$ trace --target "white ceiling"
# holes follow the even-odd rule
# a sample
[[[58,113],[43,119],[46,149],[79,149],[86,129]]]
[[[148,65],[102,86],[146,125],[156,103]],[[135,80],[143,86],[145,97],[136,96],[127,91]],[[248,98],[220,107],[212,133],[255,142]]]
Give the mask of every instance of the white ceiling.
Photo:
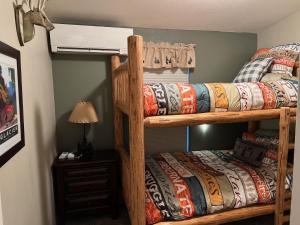
[[[300,10],[300,0],[48,0],[47,11],[50,18],[53,22],[62,23],[70,23],[96,25],[130,27],[159,28],[194,30],[206,30],[221,31],[244,32],[257,32],[258,30],[273,24],[296,11]]]

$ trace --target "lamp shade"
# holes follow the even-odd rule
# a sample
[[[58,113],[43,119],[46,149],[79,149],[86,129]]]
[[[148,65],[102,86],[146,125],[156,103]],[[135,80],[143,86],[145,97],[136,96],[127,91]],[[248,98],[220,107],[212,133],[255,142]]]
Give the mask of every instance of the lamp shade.
[[[86,101],[79,101],[75,106],[69,118],[69,122],[74,123],[94,123],[98,122],[98,118],[95,110],[93,106],[90,102]]]

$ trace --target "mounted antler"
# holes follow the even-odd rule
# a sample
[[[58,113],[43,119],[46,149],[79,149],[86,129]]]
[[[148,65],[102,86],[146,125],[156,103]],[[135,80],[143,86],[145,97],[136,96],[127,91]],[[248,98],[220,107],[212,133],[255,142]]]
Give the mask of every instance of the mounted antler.
[[[55,28],[47,16],[45,11],[46,5],[47,0],[38,0],[37,8],[32,5],[32,0],[22,0],[21,4],[16,3],[14,6],[15,8],[17,30],[20,43],[21,45],[25,44],[22,42],[27,42],[33,39],[35,32],[34,25],[36,25],[44,27],[49,31]],[[29,9],[26,13],[24,9],[24,8],[25,4]],[[23,24],[23,27],[21,28],[21,24]],[[21,34],[21,29],[23,32],[23,34]]]
[[[38,25],[44,27],[49,31],[55,28],[49,19],[46,15],[45,10],[47,0],[38,0],[38,6],[37,8],[33,8],[33,10],[31,10],[31,22],[36,25]],[[32,1],[30,0],[29,0],[30,2]]]

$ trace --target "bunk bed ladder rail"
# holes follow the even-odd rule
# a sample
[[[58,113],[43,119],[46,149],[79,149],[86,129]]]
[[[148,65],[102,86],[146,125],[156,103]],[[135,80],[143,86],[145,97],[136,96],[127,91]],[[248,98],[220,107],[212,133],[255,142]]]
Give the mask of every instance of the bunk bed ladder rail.
[[[275,212],[275,225],[281,225],[289,221],[289,216],[284,214],[285,213],[285,209],[286,201],[285,203],[286,195],[285,184],[287,172],[288,159],[289,143],[289,134],[290,116],[290,108],[286,107],[282,107],[280,111],[279,131],[279,135],[278,158],[277,181],[276,193]]]

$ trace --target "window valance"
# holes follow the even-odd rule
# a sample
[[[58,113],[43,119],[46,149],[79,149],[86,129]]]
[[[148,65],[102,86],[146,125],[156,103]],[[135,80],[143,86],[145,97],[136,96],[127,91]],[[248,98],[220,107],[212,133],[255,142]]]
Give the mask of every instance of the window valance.
[[[165,42],[158,43],[148,42],[144,42],[144,67],[147,68],[176,68],[174,67],[181,68],[195,68],[195,44],[190,44],[178,43],[172,44]]]

